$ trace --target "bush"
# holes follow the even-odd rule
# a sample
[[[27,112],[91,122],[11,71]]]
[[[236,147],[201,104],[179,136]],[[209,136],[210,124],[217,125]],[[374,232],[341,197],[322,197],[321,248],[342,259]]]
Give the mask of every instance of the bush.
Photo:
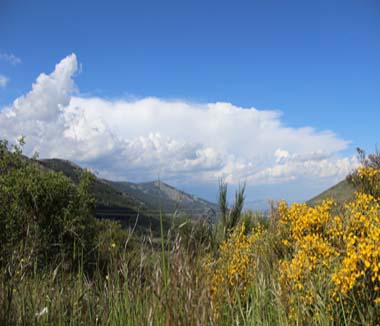
[[[9,147],[7,141],[0,141],[0,267],[13,262],[11,266],[16,266],[18,260],[28,261],[41,267],[46,266],[54,261],[64,261],[69,269],[80,262],[87,266],[95,262],[95,225],[92,211],[94,202],[87,191],[91,176],[88,172],[84,173],[78,186],[74,185],[71,181],[62,174],[45,170],[34,160],[30,160],[22,156],[21,148],[17,146]]]
[[[368,194],[372,195],[376,198],[380,197],[380,153],[378,149],[376,149],[375,153],[367,156],[364,150],[357,148],[358,156],[361,166],[347,177],[347,181],[354,185],[357,191]]]
[[[288,249],[287,254],[280,262],[280,280],[283,303],[287,308],[290,318],[299,322],[317,322],[322,314],[339,324],[343,323],[348,317],[354,324],[377,324],[380,320],[380,251],[378,247],[380,240],[380,205],[379,198],[375,198],[371,195],[358,192],[354,200],[347,203],[340,215],[334,216],[332,212],[335,203],[331,201],[325,201],[321,205],[311,208],[303,204],[294,204],[289,208],[284,202],[279,206],[280,220],[279,232],[281,236],[283,245]]]

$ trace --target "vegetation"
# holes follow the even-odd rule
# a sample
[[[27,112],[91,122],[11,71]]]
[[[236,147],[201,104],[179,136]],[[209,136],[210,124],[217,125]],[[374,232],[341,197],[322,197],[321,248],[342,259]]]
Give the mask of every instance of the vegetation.
[[[244,197],[245,189],[245,185],[240,185],[238,190],[236,192],[235,197],[235,201],[231,208],[228,208],[227,199],[227,184],[224,180],[220,180],[219,187],[219,205],[221,216],[221,222],[223,227],[223,231],[224,239],[226,239],[234,228],[236,227],[239,222],[243,208],[244,204],[245,196]]]
[[[172,226],[165,230],[162,217],[160,241],[148,233],[136,235],[134,225],[124,229],[117,221],[96,219],[92,216],[94,203],[87,190],[92,181],[89,172],[83,173],[76,184],[62,174],[41,169],[38,164],[32,164],[22,156],[20,147],[10,147],[3,140],[0,144],[0,324],[5,325],[110,325],[229,325],[238,324],[261,325],[375,325],[380,323],[380,227],[379,166],[374,166],[370,157],[351,177],[357,190],[355,197],[343,205],[328,199],[313,207],[303,204],[288,205],[283,201],[273,208],[268,218],[255,213],[242,211],[244,200],[244,186],[237,192],[235,201],[229,209],[227,202],[227,185],[221,181],[220,194],[221,218],[219,223],[213,225],[207,222],[182,219],[173,221]]]
[[[375,154],[370,154],[367,158],[365,151],[357,147],[358,156],[361,166],[347,177],[347,181],[354,185],[357,190],[364,193],[370,194],[376,198],[380,197],[380,151],[376,148]]]
[[[0,266],[4,267],[11,262],[18,263],[20,254],[25,261],[26,257],[38,265],[47,265],[54,263],[56,259],[62,259],[74,266],[80,255],[84,265],[94,263],[93,250],[95,246],[95,234],[94,227],[96,223],[91,214],[93,202],[87,191],[88,186],[91,177],[89,173],[84,173],[77,187],[70,180],[59,174],[43,171],[36,164],[31,164],[21,156],[21,148],[14,146],[13,151],[9,151],[6,142],[0,142],[0,214],[1,218],[0,231],[0,240],[2,245],[0,251]],[[8,273],[12,274],[13,268],[8,269]]]
[[[139,214],[139,222],[137,226],[139,230],[145,231],[151,227],[155,231],[159,231],[159,221],[160,209],[163,214],[170,217],[174,214],[177,216],[187,216],[194,219],[205,218],[212,219],[215,223],[217,206],[214,204],[181,191],[164,183],[159,181],[142,183],[122,182],[117,182],[98,178],[93,176],[89,189],[90,194],[94,196],[96,203],[95,212],[97,216],[101,217],[105,216],[117,219],[127,226],[134,224],[136,215]],[[37,161],[50,170],[61,172],[68,177],[75,183],[78,183],[83,170],[78,166],[70,161],[59,159],[46,159]],[[125,218],[130,216],[130,220]]]

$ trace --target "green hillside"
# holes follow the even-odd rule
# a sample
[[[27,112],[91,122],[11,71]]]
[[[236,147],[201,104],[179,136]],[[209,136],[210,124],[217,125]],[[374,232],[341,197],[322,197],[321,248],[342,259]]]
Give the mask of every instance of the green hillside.
[[[95,177],[91,187],[91,191],[95,198],[98,206],[107,207],[128,207],[136,211],[144,209],[145,204],[136,198],[127,193],[118,190],[110,184],[107,180],[103,180]],[[46,167],[57,172],[61,172],[71,179],[76,183],[78,183],[82,168],[70,161],[58,159],[46,159],[39,162]]]
[[[174,214],[181,216],[186,216],[195,219],[203,218],[216,221],[216,213],[219,207],[215,204],[202,199],[196,196],[191,195],[177,189],[161,181],[156,181],[152,182],[140,183],[139,184],[127,182],[110,182],[115,188],[130,195],[144,203],[146,208],[153,213],[157,213],[160,208],[166,216]]]
[[[152,182],[137,184],[129,182],[116,182],[98,178],[94,176],[93,182],[90,187],[90,191],[96,200],[96,208],[95,213],[97,217],[116,219],[127,225],[133,225],[139,215],[138,226],[151,227],[155,230],[159,230],[159,222],[160,210],[162,210],[164,217],[171,218],[174,216],[196,219],[204,219],[216,221],[217,205],[181,191],[173,187],[161,182]],[[61,172],[78,184],[82,168],[74,163],[66,160],[58,159],[46,159],[38,161],[46,168],[57,172]]]
[[[146,212],[145,204],[132,196],[116,189],[106,181],[98,178],[94,176],[93,181],[90,187],[90,191],[96,200],[95,215],[96,217],[117,220],[124,226],[134,226],[138,217],[137,224],[137,230],[145,233],[147,230],[151,229],[155,234],[159,234],[160,226],[159,217],[151,215]],[[78,183],[82,168],[70,161],[58,159],[47,159],[43,160],[40,160],[41,165],[48,169],[58,172],[61,172],[68,177],[75,183]],[[164,220],[164,225],[165,229],[169,227],[169,223]]]
[[[332,199],[336,201],[337,203],[342,204],[353,197],[354,195],[355,190],[354,186],[347,181],[348,180],[344,180],[330,188],[313,198],[306,202],[310,206],[314,206],[319,204],[324,200],[328,199]]]

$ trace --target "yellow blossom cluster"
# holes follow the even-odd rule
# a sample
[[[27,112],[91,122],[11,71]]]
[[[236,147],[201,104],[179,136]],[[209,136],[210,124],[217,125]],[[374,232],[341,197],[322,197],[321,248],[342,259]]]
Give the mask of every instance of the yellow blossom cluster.
[[[314,208],[310,208],[305,204],[294,204],[289,207],[282,201],[279,206],[280,220],[280,230],[283,244],[291,249],[291,254],[280,261],[279,269],[280,281],[283,299],[287,306],[290,318],[295,319],[302,315],[301,311],[312,315],[318,312],[315,308],[315,300],[321,289],[325,287],[326,279],[326,274],[330,273],[330,269],[334,260],[338,257],[339,253],[329,240],[334,236],[331,229],[340,225],[340,221],[331,218],[330,210],[333,203],[332,201],[325,201],[321,205]],[[303,317],[307,317],[305,313]]]
[[[348,312],[353,310],[355,305],[368,308],[380,306],[380,199],[371,195],[372,191],[356,193],[356,197],[339,210],[333,201],[325,201],[317,207],[309,207],[305,204],[294,204],[289,207],[284,201],[279,204],[279,221],[278,234],[283,246],[287,249],[285,254],[279,265],[279,276],[283,300],[286,304],[290,317],[301,321],[306,315],[313,317],[316,298],[322,294],[336,301],[342,301]],[[367,183],[378,187],[379,181],[373,180],[380,175],[380,171],[372,168],[358,168],[357,175],[361,178],[365,178]],[[334,211],[340,213],[334,215]]]
[[[208,281],[215,321],[222,315],[224,303],[235,304],[237,299],[248,299],[248,289],[259,284],[255,282],[268,272],[279,286],[276,291],[291,320],[297,324],[320,324],[322,315],[335,324],[340,324],[345,316],[350,316],[351,320],[359,321],[366,314],[371,313],[371,324],[380,324],[380,195],[374,195],[380,187],[380,170],[361,167],[353,175],[364,183],[356,183],[358,191],[352,200],[343,205],[339,205],[331,200],[326,200],[314,207],[310,207],[306,204],[295,203],[289,206],[283,201],[279,203],[277,219],[265,229],[259,225],[248,233],[244,223],[238,225],[229,236],[219,247],[216,256],[210,256],[204,268]]]
[[[380,169],[377,169],[373,167],[364,167],[362,166],[357,169],[357,175],[356,182],[358,187],[360,191],[370,194],[376,197],[380,197]]]
[[[220,303],[225,300],[233,301],[236,293],[241,297],[245,297],[250,284],[253,282],[256,265],[256,258],[258,253],[255,249],[255,242],[261,238],[266,231],[260,226],[253,228],[251,232],[247,234],[244,223],[237,226],[232,233],[229,238],[222,243],[219,248],[219,255],[212,265],[208,267],[211,275],[210,286],[212,302],[216,310]]]
[[[357,170],[359,177],[362,179],[366,178],[374,180],[373,179],[380,176],[380,169],[377,169],[373,167],[366,167],[360,166]]]
[[[321,235],[326,228],[331,219],[330,211],[335,202],[328,200],[315,207],[308,207],[304,202],[303,204],[295,203],[290,207],[283,201],[279,203],[279,213],[281,217],[280,222],[281,225],[286,227],[288,231],[287,237],[289,241],[294,242],[302,241],[305,236],[309,234],[317,234]]]
[[[355,199],[346,205],[345,210],[346,210],[343,240],[344,244],[341,264],[338,270],[333,274],[332,279],[335,285],[334,296],[345,296],[349,294],[355,295],[357,300],[372,300],[375,302],[380,302],[380,201],[369,194],[357,193]]]

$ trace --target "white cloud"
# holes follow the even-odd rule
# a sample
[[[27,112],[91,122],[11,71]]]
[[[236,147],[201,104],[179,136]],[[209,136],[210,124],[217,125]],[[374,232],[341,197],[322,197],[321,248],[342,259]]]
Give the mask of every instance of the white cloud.
[[[0,75],[0,88],[2,88],[6,86],[8,84],[9,80],[6,76],[2,75]]]
[[[275,152],[276,160],[276,164],[270,167],[264,169],[252,176],[252,180],[258,182],[270,183],[283,182],[296,179],[301,177],[314,179],[323,178],[330,178],[337,179],[342,178],[351,172],[354,167],[358,166],[359,162],[355,156],[336,159],[329,159],[329,157],[322,154],[315,153],[295,154],[290,154],[286,151],[278,150]]]
[[[0,113],[0,136],[13,140],[22,135],[26,135],[28,155],[37,149],[42,157],[61,157],[73,160],[99,171],[103,177],[142,181],[159,177],[183,182],[188,181],[216,184],[218,178],[224,176],[229,182],[236,183],[245,180],[253,184],[277,183],[306,178],[333,178],[342,177],[356,165],[355,159],[340,157],[340,152],[348,147],[348,142],[340,138],[330,131],[317,131],[310,127],[294,128],[283,125],[282,114],[278,111],[239,107],[229,103],[193,103],[182,101],[171,101],[155,98],[146,98],[135,100],[108,100],[94,97],[88,98],[78,95],[73,77],[78,68],[76,56],[72,54],[61,61],[50,75],[40,74],[30,92],[16,100]]]
[[[21,64],[22,63],[21,59],[16,56],[15,55],[11,53],[7,53],[1,52],[0,55],[0,60],[2,60],[9,63],[13,65]]]

